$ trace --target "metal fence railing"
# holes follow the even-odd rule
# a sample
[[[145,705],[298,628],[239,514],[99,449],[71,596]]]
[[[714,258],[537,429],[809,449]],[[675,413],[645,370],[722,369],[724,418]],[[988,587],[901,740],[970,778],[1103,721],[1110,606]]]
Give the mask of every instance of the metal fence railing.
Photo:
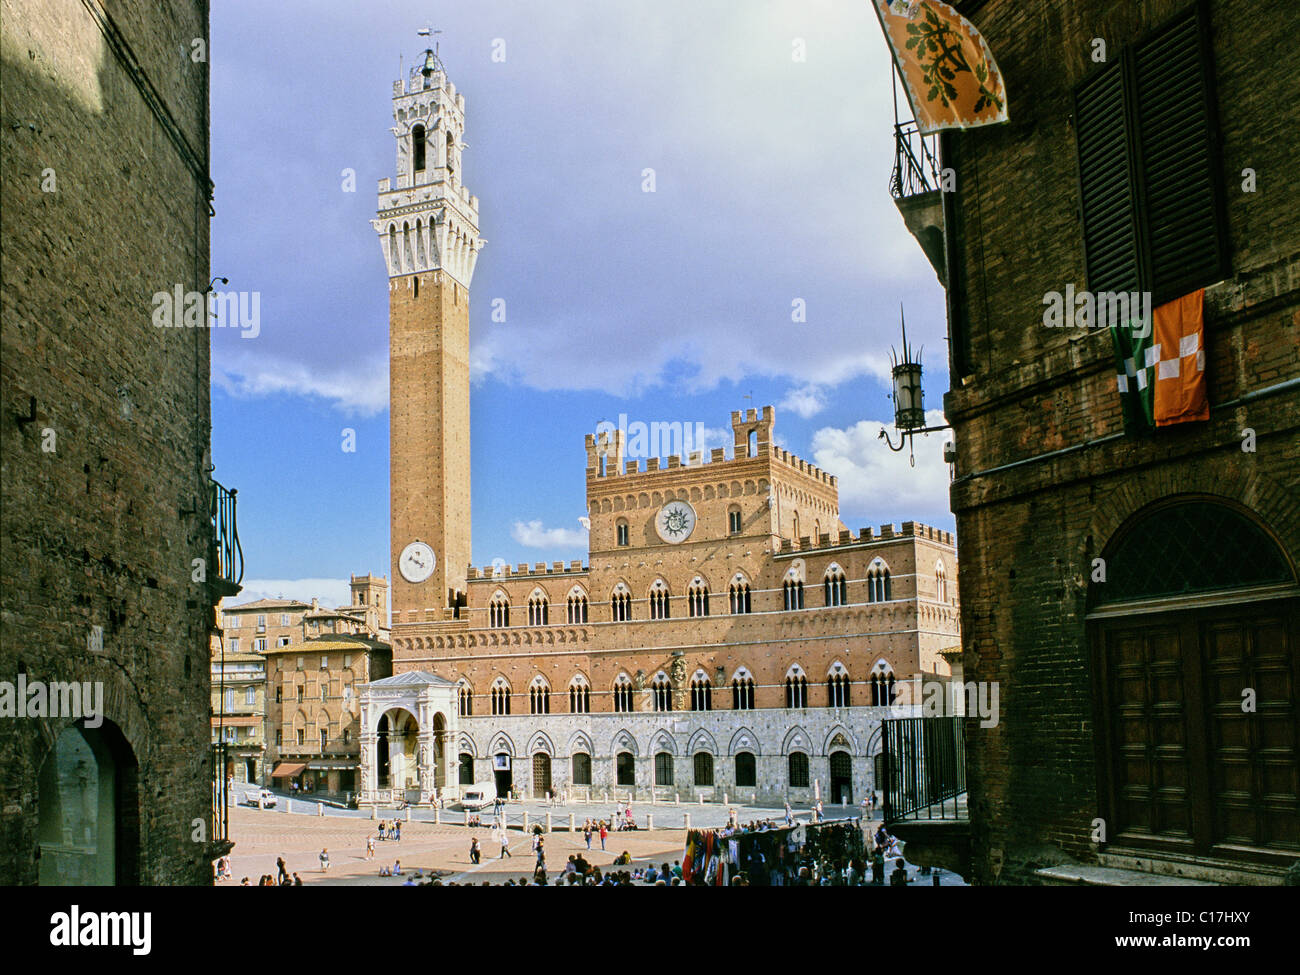
[[[895,201],[939,189],[940,183],[940,170],[937,149],[937,136],[921,136],[916,121],[895,124],[895,159],[890,182],[890,191]]]
[[[911,819],[956,819],[962,816],[962,798],[966,791],[964,735],[964,719],[961,715],[938,717],[887,719],[882,722],[882,760],[884,805],[883,817],[886,824]]]
[[[228,489],[214,480],[210,480],[210,515],[213,531],[215,564],[216,578],[219,582],[238,588],[241,582],[244,569],[244,559],[237,531],[236,511],[237,489]]]

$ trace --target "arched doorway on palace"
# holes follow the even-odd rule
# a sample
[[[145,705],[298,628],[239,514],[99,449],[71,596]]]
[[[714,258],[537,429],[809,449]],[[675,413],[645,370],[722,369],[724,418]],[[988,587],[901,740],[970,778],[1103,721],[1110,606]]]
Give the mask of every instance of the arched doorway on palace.
[[[513,785],[512,780],[511,757],[508,753],[500,752],[493,755],[493,771],[497,795],[503,798],[508,796]]]
[[[379,788],[412,790],[419,788],[418,745],[419,728],[414,715],[402,708],[395,708],[381,715],[377,728],[377,771]]]
[[[1195,495],[1170,498],[1142,509],[1120,528],[1103,551],[1104,579],[1094,578],[1089,587],[1087,629],[1092,652],[1101,810],[1111,848],[1242,861],[1285,863],[1300,855],[1300,596],[1293,562],[1253,512],[1225,499]]]
[[[547,798],[552,789],[551,768],[551,757],[542,751],[533,755],[532,767],[533,777],[533,792],[534,798]]]
[[[838,750],[832,752],[829,758],[831,803],[836,804],[849,804],[853,803],[852,792],[852,780],[851,757],[847,751]]]
[[[38,784],[39,883],[44,886],[134,885],[139,882],[138,869],[139,848],[138,765],[129,743],[115,724],[105,720],[99,728],[87,728],[82,721],[62,731],[39,769]]]

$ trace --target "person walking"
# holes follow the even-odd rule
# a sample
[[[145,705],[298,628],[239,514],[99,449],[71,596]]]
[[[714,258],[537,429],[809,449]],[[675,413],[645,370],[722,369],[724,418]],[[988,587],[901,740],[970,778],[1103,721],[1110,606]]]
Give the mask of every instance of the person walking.
[[[591,821],[588,819],[585,824],[583,831],[587,850],[590,851],[591,847],[593,833]]]
[[[395,838],[396,842],[401,840],[401,821],[397,820],[394,824]]]
[[[544,842],[542,836],[538,835],[536,845],[536,870],[545,873],[545,855]]]
[[[368,836],[366,842],[366,852],[365,856],[366,860],[373,860],[375,853],[375,841],[373,836]]]
[[[602,819],[599,829],[599,837],[602,851],[605,851],[606,847],[606,841],[608,833],[607,824]]]
[[[320,862],[322,872],[327,872],[329,867],[329,857],[327,848],[323,848],[318,858]]]
[[[785,822],[787,826],[793,826],[793,819],[792,808],[788,799],[786,799],[784,803]]]
[[[380,820],[378,826],[378,837],[381,842],[386,839],[386,820]]]
[[[497,839],[500,845],[500,850],[499,859],[512,856],[509,849],[509,840],[507,831],[502,823],[497,826]]]
[[[473,837],[471,841],[470,850],[470,860],[472,864],[479,864],[481,861],[481,851],[477,837]]]
[[[276,864],[278,873],[277,876],[277,883],[289,879],[289,876],[283,856],[277,858]]]

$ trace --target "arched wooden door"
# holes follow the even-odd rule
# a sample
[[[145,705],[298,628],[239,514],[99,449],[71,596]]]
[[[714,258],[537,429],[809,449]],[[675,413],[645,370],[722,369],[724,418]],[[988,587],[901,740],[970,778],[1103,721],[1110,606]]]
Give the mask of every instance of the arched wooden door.
[[[1275,541],[1247,513],[1230,504],[1200,497],[1167,502],[1135,517],[1105,552],[1106,581],[1090,586],[1089,632],[1094,655],[1101,805],[1109,845],[1185,855],[1260,862],[1288,862],[1300,853],[1300,594],[1290,562]]]
[[[533,755],[533,794],[535,798],[547,798],[552,789],[551,774],[551,759],[548,754],[539,752]]]

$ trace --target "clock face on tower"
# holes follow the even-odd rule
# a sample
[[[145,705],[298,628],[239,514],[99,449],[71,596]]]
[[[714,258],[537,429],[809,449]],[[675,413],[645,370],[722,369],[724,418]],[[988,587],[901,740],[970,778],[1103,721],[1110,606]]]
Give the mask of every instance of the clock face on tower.
[[[696,512],[688,502],[675,500],[665,504],[655,516],[655,527],[661,539],[671,544],[684,542],[692,533],[696,523]]]
[[[404,578],[411,583],[420,583],[427,579],[433,572],[436,565],[436,557],[432,548],[427,543],[416,541],[407,545],[403,550],[399,559],[399,570]]]

